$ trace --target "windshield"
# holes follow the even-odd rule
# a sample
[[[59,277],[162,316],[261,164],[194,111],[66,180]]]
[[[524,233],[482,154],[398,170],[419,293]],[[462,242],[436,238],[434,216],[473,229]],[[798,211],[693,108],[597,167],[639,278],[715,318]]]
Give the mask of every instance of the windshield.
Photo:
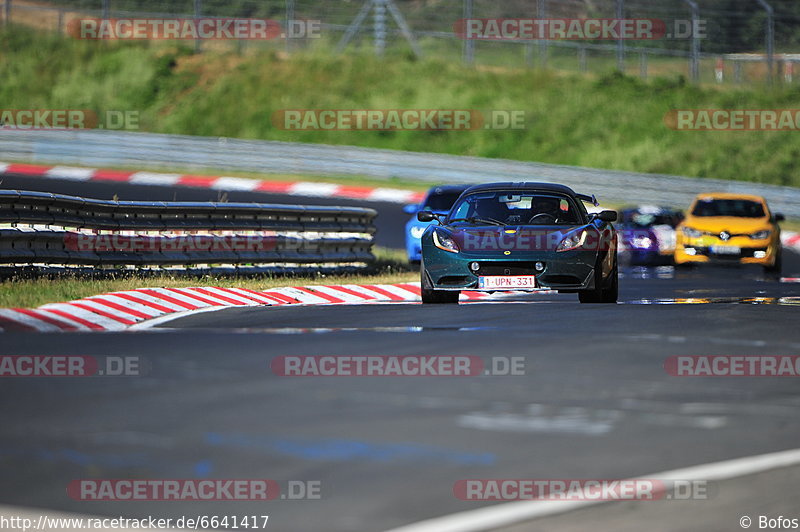
[[[461,190],[447,191],[434,191],[429,194],[423,206],[423,209],[438,212],[448,212],[461,194]]]
[[[765,213],[763,205],[759,202],[749,200],[737,199],[701,199],[696,204],[692,212],[692,216],[705,217],[712,217],[725,216],[736,217],[759,218],[764,217]]]
[[[493,222],[508,225],[578,225],[583,223],[583,218],[575,201],[564,195],[545,193],[524,193],[503,191],[469,194],[461,199],[451,212],[448,221],[462,221],[466,223],[477,223]]]
[[[642,227],[650,227],[658,225],[667,225],[672,227],[676,227],[680,221],[681,217],[679,212],[675,211],[660,211],[654,212],[642,210],[633,210],[631,211],[623,211],[622,215],[620,218],[622,223],[633,226]]]

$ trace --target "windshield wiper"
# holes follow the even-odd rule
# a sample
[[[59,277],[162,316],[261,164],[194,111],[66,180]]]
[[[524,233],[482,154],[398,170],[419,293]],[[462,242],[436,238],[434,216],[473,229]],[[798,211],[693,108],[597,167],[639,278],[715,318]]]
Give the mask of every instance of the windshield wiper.
[[[493,224],[501,226],[505,226],[506,224],[497,220],[489,218],[470,217],[468,218],[457,218],[449,220],[448,219],[448,223],[464,221],[471,223],[480,222],[484,222]]]

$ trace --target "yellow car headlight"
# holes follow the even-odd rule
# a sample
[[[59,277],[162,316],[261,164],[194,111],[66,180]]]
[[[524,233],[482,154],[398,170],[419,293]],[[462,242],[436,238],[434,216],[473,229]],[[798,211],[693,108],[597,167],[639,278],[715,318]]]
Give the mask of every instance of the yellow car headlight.
[[[696,229],[689,227],[683,227],[682,231],[684,235],[685,236],[689,238],[698,238],[702,236],[703,234],[702,232]]]

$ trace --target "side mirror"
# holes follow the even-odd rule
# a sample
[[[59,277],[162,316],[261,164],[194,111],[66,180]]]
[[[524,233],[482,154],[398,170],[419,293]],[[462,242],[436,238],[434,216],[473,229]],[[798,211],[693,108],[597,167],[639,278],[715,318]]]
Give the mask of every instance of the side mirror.
[[[775,213],[773,217],[775,222],[781,222],[785,220],[785,216],[783,214],[779,213]]]
[[[598,216],[599,219],[604,222],[615,222],[618,217],[617,212],[612,210],[604,210],[599,213]]]
[[[436,219],[436,217],[433,212],[425,210],[417,212],[417,220],[421,222],[430,222]]]
[[[403,206],[403,210],[406,214],[410,214],[412,215],[420,211],[420,205],[416,204],[408,204]]]

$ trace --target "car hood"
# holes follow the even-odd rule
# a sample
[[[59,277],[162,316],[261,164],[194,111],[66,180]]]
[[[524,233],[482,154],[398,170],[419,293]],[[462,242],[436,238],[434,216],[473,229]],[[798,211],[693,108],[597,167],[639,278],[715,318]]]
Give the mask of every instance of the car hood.
[[[689,227],[702,231],[712,233],[718,233],[722,231],[727,231],[736,234],[740,233],[747,234],[766,229],[771,229],[772,225],[767,217],[756,218],[734,217],[701,217],[689,216],[683,221],[682,226]]]

